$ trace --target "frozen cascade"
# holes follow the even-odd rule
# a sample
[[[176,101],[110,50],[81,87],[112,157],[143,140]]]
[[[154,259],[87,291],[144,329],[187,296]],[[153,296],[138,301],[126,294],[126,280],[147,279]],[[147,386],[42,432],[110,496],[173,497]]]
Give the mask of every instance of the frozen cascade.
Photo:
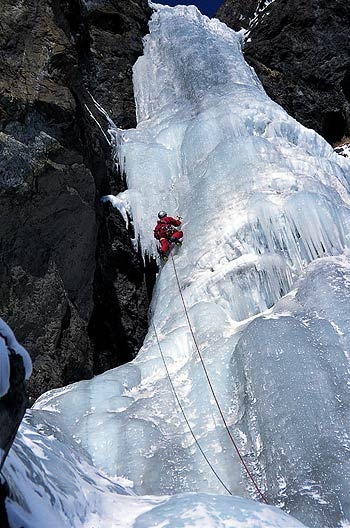
[[[246,64],[241,53],[242,37],[219,22],[201,15],[194,7],[165,8],[154,4],[155,10],[145,42],[144,55],[135,63],[134,78],[138,123],[136,130],[111,130],[118,162],[126,175],[128,189],[113,201],[126,219],[130,218],[135,229],[135,243],[145,254],[156,255],[153,229],[158,209],[183,216],[185,236],[183,248],[174,252],[174,260],[181,284],[181,289],[201,352],[227,422],[252,473],[271,504],[279,506],[310,527],[335,528],[350,522],[349,490],[349,372],[350,270],[348,257],[350,161],[340,156],[316,133],[301,126],[267,97],[253,70]],[[44,394],[27,416],[23,435],[44,435],[69,447],[74,457],[74,441],[94,466],[90,473],[79,464],[79,471],[101,491],[101,473],[115,485],[125,482],[126,499],[135,511],[125,518],[125,506],[120,506],[120,525],[114,517],[102,526],[144,527],[159,526],[243,526],[296,528],[302,524],[276,510],[248,500],[257,496],[227,436],[204,375],[187,323],[171,260],[161,269],[153,294],[149,332],[136,360],[92,379]],[[154,332],[155,327],[172,378],[187,417],[204,452],[236,499],[228,496],[198,450],[171,391]],[[94,526],[80,503],[76,526]],[[61,492],[60,520],[73,507]],[[105,498],[95,492],[94,511],[102,512]],[[15,451],[9,460],[16,465]]]
[[[156,254],[152,231],[157,211],[163,209],[180,213],[185,219],[186,240],[195,240],[196,264],[189,259],[179,261],[186,283],[195,283],[187,295],[194,295],[193,302],[210,298],[210,288],[215,290],[215,301],[223,304],[234,320],[241,320],[271,307],[278,298],[290,290],[293,281],[305,264],[320,256],[340,254],[349,241],[349,196],[344,165],[326,142],[311,130],[303,128],[267,97],[254,73],[245,63],[240,50],[241,35],[227,30],[219,21],[200,16],[197,10],[179,7],[178,14],[162,9],[151,23],[151,35],[146,38],[144,56],[137,61],[135,68],[135,89],[138,119],[138,129],[114,132],[118,160],[127,177],[128,189],[121,198],[134,222],[136,230],[135,243],[140,243],[144,252]],[[240,303],[224,302],[238,297]],[[184,251],[193,252],[187,241]],[[203,289],[198,288],[198,281],[203,284]]]

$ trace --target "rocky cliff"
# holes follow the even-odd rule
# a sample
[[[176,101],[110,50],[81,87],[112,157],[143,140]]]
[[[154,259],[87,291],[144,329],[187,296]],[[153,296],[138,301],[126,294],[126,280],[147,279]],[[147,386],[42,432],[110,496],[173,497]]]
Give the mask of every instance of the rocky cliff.
[[[237,32],[242,29],[249,30],[255,16],[259,9],[259,5],[262,4],[261,0],[225,0],[221,5],[215,15],[215,16]]]
[[[216,16],[236,30],[249,28],[249,34],[245,48],[245,57],[254,68],[270,97],[286,109],[288,113],[306,126],[314,129],[332,144],[343,141],[350,135],[350,41],[349,37],[350,15],[350,3],[346,0],[249,0],[225,0]]]
[[[79,0],[43,0],[18,2],[3,0],[0,18],[0,291],[0,315],[10,326],[32,357],[34,370],[28,388],[32,400],[45,391],[87,377],[132,358],[141,344],[146,327],[147,295],[142,262],[134,251],[118,212],[100,201],[102,195],[123,190],[123,181],[113,167],[108,139],[106,117],[95,102],[102,106],[118,127],[130,127],[136,123],[131,77],[132,66],[142,50],[142,37],[146,32],[150,12],[147,1],[106,0],[83,2]]]

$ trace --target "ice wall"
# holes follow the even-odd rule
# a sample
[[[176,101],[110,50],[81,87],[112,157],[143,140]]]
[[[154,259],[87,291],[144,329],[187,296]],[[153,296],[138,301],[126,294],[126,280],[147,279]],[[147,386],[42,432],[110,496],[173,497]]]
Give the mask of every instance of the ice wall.
[[[239,498],[200,494],[182,494],[174,496],[150,497],[139,497],[124,488],[122,479],[114,480],[107,478],[92,466],[88,456],[73,442],[48,424],[44,413],[36,413],[38,420],[36,428],[26,422],[17,438],[15,447],[10,453],[5,472],[11,491],[10,498],[5,502],[11,528],[81,528],[135,528],[188,527],[239,528],[251,526],[258,528],[292,528],[304,528],[302,524],[276,508]]]
[[[35,429],[37,413],[61,433],[74,439],[90,456],[96,468],[112,479],[125,478],[136,494],[175,495],[188,492],[221,494],[215,501],[229,516],[234,500],[227,492],[246,498],[259,498],[231,443],[211,393],[187,321],[181,294],[203,359],[226,420],[253,477],[272,505],[282,506],[310,527],[337,527],[350,520],[348,470],[348,301],[349,189],[350,164],[313,131],[305,129],[268,98],[251,68],[245,63],[241,50],[241,37],[216,20],[210,20],[192,7],[155,7],[143,56],[136,62],[134,74],[138,127],[127,131],[111,129],[118,163],[126,174],[128,190],[113,200],[125,219],[131,218],[135,229],[135,243],[145,253],[157,255],[153,229],[159,209],[183,216],[184,244],[172,254],[180,285],[179,290],[171,258],[160,271],[154,291],[148,336],[135,361],[90,380],[42,395],[27,421]],[[161,355],[162,352],[189,425],[217,475],[202,456],[173,394]],[[147,517],[157,526],[169,519],[167,504],[159,518]],[[212,526],[226,526],[220,513]],[[299,524],[289,519],[290,528]]]
[[[344,164],[325,141],[314,132],[301,126],[268,98],[251,68],[244,61],[241,51],[241,37],[216,20],[209,20],[193,9],[178,5],[177,11],[162,9],[153,19],[150,25],[151,35],[145,38],[145,55],[136,62],[134,75],[138,120],[137,129],[114,133],[118,160],[127,177],[128,189],[121,197],[135,224],[135,243],[140,242],[143,251],[156,255],[156,242],[152,237],[157,211],[163,209],[183,215],[186,241],[179,265],[193,301],[214,299],[236,320],[242,320],[272,306],[279,297],[289,291],[295,278],[306,264],[315,258],[341,253],[348,243],[349,227],[348,165]]]
[[[271,311],[251,322],[241,336],[231,360],[231,368],[235,375],[237,385],[244,383],[244,389],[234,397],[237,406],[245,410],[242,428],[267,472],[268,495],[278,497],[280,505],[311,526],[340,526],[343,518],[349,518],[349,473],[350,423],[349,372],[350,268],[348,257],[332,257],[317,260],[311,264],[295,290],[278,302]]]

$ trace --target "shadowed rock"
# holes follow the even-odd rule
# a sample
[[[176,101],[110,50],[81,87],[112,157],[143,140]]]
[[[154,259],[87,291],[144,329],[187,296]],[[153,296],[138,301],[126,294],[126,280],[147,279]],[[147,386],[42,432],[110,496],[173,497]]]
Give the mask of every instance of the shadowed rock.
[[[260,4],[262,3],[261,0],[248,0],[244,1],[240,0],[226,0],[221,5],[215,15],[215,17],[223,21],[227,25],[236,31],[243,29],[248,29]]]
[[[259,9],[261,3],[268,6],[261,11],[250,29],[245,49],[245,57],[254,68],[270,97],[286,109],[288,113],[306,126],[314,129],[332,144],[349,135],[350,127],[350,41],[348,35],[350,19],[350,3],[343,0],[335,0],[331,2],[324,0],[274,0],[270,2],[256,2]],[[248,27],[247,20],[251,15],[254,3],[231,0],[226,0],[217,15],[221,20],[237,30],[241,27]]]
[[[136,252],[127,264],[136,266],[137,286],[132,273],[119,284],[117,271],[114,278],[104,276],[98,259],[102,258],[100,247],[106,244],[104,231],[110,211],[100,205],[101,195],[120,191],[124,185],[113,165],[105,115],[96,107],[95,100],[107,111],[118,126],[133,126],[135,122],[135,109],[131,79],[133,63],[142,52],[142,37],[146,31],[150,10],[146,0],[134,2],[116,1],[92,1],[86,4],[78,0],[38,0],[34,5],[28,0],[20,3],[4,0],[0,16],[2,29],[0,40],[0,312],[32,356],[34,368],[28,388],[32,401],[46,390],[91,376],[102,368],[100,360],[95,364],[102,337],[98,333],[103,329],[103,338],[109,345],[104,350],[104,365],[113,365],[132,358],[142,342],[146,329],[147,297],[142,277],[142,264]],[[120,308],[122,294],[108,295],[104,289],[113,287],[117,292],[134,290],[129,299],[131,309],[125,318]],[[127,254],[133,251],[125,237],[125,227],[121,224],[113,237],[127,244]],[[120,339],[114,328],[121,329]],[[113,274],[112,266],[104,264],[109,270]],[[120,344],[110,345],[115,338]],[[95,321],[105,321],[101,327]]]

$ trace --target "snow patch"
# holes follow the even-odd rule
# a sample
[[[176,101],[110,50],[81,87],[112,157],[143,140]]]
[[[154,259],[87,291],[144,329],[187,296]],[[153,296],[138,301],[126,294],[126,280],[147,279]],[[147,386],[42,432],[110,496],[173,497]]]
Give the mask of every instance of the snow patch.
[[[17,354],[21,356],[25,370],[25,380],[29,379],[32,371],[32,365],[30,357],[28,353],[16,340],[12,331],[4,321],[0,318],[0,397],[4,396],[8,391],[10,387],[10,354]]]

